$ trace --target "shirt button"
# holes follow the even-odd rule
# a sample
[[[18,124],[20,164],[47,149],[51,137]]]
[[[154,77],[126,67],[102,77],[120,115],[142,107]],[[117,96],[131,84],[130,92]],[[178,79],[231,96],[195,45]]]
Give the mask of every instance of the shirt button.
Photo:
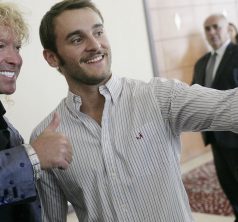
[[[24,163],[20,163],[20,167],[24,167],[25,164]]]
[[[111,176],[114,180],[116,178],[116,174],[117,173],[113,172],[112,171]]]
[[[124,213],[128,212],[127,211],[126,205],[124,205],[120,206],[122,207]]]

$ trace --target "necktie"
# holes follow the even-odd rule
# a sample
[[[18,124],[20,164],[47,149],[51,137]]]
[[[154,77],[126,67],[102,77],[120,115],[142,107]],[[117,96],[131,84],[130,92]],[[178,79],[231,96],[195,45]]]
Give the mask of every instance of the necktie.
[[[215,64],[216,58],[217,53],[215,52],[210,58],[208,63],[206,71],[205,86],[207,87],[211,87],[213,79],[213,73]]]

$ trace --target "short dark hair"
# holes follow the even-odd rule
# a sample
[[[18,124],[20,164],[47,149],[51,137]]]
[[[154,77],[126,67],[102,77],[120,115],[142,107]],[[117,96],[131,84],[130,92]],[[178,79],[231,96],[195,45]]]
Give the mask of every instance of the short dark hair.
[[[96,12],[100,17],[104,22],[104,20],[99,10],[91,1],[92,0],[64,0],[60,2],[59,2],[52,6],[50,10],[44,15],[41,21],[39,32],[41,43],[44,49],[49,49],[54,52],[57,53],[56,43],[55,28],[54,19],[58,16],[63,12],[67,10],[79,9],[84,8],[89,8]]]

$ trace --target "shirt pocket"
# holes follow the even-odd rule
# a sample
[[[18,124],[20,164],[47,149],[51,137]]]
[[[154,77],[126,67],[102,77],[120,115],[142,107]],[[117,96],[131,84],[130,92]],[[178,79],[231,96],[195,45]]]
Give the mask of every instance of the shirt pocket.
[[[169,152],[167,140],[166,135],[167,135],[163,130],[164,128],[159,126],[159,124],[152,122],[150,122],[132,130],[129,138],[130,142],[128,143],[127,156],[129,162],[134,175],[139,177],[149,175],[158,174],[159,172],[163,172],[162,168],[165,169],[169,166],[169,160],[168,156]]]

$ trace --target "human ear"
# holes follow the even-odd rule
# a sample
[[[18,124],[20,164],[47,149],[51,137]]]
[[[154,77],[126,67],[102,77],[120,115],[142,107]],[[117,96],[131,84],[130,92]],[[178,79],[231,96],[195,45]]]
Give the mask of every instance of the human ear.
[[[43,50],[43,55],[45,59],[51,67],[58,68],[59,64],[58,59],[56,54],[50,50],[46,49]]]

